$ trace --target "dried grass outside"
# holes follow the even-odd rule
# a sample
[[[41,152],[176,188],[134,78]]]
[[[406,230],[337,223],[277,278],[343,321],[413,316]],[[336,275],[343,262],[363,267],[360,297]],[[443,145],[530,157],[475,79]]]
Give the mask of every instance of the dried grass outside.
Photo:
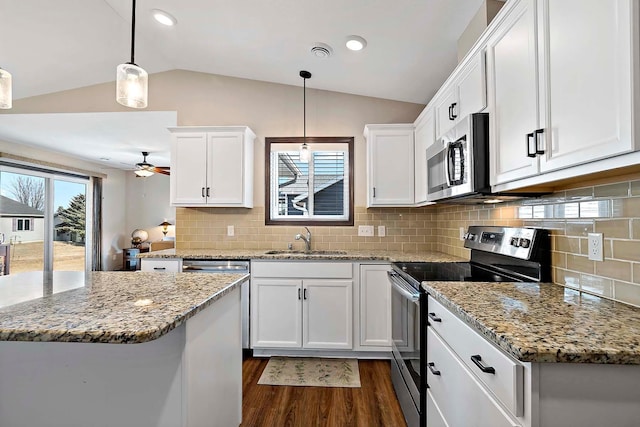
[[[43,242],[29,242],[25,243],[19,243],[11,245],[11,253],[10,270],[11,274],[30,271],[41,271],[43,268]],[[84,271],[85,267],[85,247],[64,242],[55,241],[54,244],[54,270],[63,271]]]

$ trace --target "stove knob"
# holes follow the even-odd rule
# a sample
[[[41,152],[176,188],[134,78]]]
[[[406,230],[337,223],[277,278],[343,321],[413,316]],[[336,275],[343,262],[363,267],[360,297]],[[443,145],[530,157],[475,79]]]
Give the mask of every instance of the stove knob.
[[[520,246],[523,248],[529,248],[531,242],[530,239],[523,238],[521,239],[520,240]]]
[[[519,245],[519,238],[515,237],[512,237],[510,243],[511,246],[518,247]]]

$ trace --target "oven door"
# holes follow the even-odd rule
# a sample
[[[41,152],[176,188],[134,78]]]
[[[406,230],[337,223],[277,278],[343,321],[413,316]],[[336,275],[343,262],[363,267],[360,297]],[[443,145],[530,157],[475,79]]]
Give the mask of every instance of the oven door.
[[[420,411],[420,377],[421,369],[420,350],[419,291],[414,288],[394,270],[388,272],[392,290],[392,352],[393,360],[392,367],[395,372],[393,376],[395,390],[400,402],[408,425],[419,425]]]

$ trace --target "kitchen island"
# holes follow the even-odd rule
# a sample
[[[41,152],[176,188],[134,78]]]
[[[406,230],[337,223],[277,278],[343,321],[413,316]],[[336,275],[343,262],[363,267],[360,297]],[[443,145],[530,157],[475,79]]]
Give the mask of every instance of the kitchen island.
[[[93,272],[18,273],[0,278],[0,426],[63,426],[239,426],[241,419],[241,397],[240,286],[250,276],[242,274],[195,275],[187,273]]]

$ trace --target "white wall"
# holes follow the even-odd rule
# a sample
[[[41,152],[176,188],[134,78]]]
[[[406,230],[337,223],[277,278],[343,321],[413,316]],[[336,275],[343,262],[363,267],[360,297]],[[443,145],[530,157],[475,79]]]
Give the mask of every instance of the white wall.
[[[149,235],[149,241],[158,241],[163,239],[162,228],[157,225],[166,220],[175,225],[175,208],[170,206],[170,189],[169,176],[158,174],[145,178],[136,178],[134,172],[126,172],[126,204],[127,208],[126,225],[128,244],[130,244],[130,236],[132,231],[139,228],[147,231]],[[175,237],[175,227],[169,227],[167,237]]]
[[[125,194],[126,182],[125,171],[113,169],[109,169],[107,178],[103,180],[103,192],[102,207],[103,211],[102,226],[102,270],[116,270],[122,268],[123,264],[122,253],[122,248],[130,247],[130,241],[126,226],[127,206]]]

